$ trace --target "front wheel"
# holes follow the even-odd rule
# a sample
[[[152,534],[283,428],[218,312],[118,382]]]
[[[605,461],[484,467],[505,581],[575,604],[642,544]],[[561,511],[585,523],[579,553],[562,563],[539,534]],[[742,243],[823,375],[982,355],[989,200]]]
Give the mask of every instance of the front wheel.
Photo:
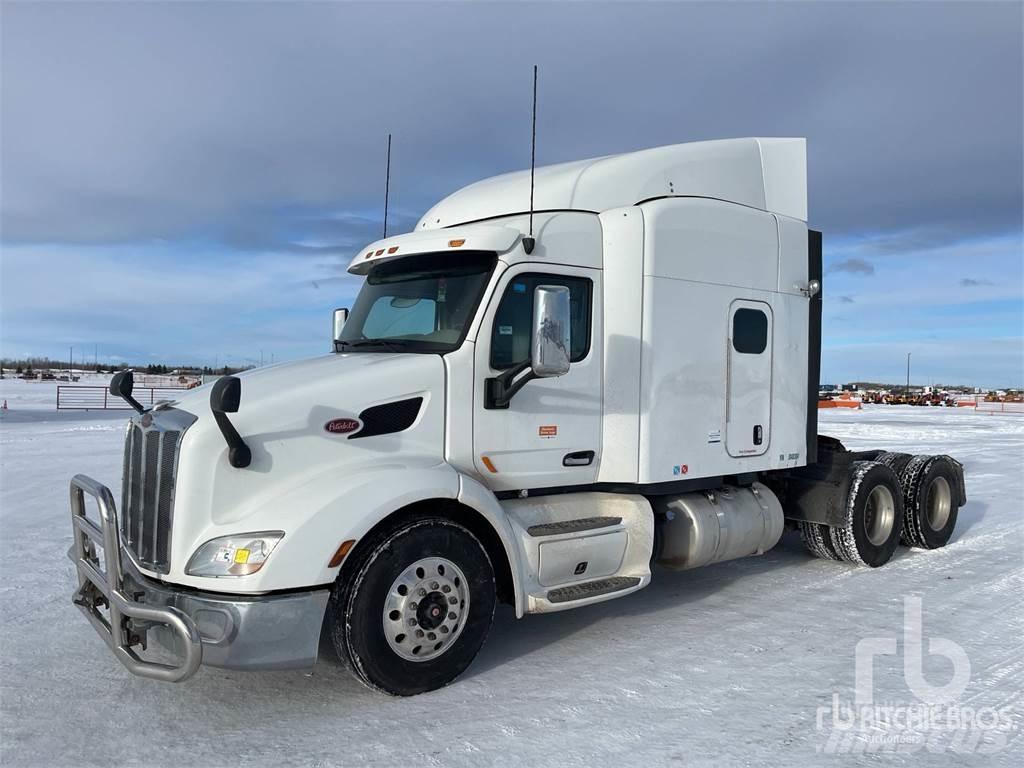
[[[483,546],[467,528],[441,517],[415,520],[376,537],[334,589],[331,635],[338,654],[348,660],[357,677],[368,685],[391,694],[408,696],[443,687],[461,674],[475,658],[491,626],[496,598],[493,567]]]

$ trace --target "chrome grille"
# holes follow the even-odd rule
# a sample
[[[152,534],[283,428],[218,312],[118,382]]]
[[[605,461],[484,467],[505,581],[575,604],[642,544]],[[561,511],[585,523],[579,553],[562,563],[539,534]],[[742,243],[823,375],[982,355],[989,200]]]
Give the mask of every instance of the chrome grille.
[[[169,572],[171,532],[178,453],[183,432],[195,420],[194,416],[172,408],[165,408],[133,419],[129,426],[125,445],[120,528],[122,543],[143,567],[161,573]]]

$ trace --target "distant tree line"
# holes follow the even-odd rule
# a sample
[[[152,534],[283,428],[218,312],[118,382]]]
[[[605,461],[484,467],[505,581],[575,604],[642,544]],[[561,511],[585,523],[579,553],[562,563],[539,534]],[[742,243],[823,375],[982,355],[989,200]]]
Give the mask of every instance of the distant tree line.
[[[74,365],[75,370],[112,374],[122,370],[132,369],[138,372],[153,375],[168,375],[173,371],[181,374],[202,375],[229,375],[247,369],[243,367],[225,366],[215,369],[208,366],[152,364],[136,366],[124,362],[116,365],[84,362]],[[31,357],[22,359],[0,358],[0,375],[13,373],[17,375],[25,374],[30,375],[39,370],[68,370],[68,361],[55,360],[47,357]]]

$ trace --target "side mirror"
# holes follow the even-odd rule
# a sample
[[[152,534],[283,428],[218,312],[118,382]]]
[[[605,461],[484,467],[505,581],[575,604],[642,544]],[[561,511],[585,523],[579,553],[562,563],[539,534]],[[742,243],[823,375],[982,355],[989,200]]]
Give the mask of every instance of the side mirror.
[[[568,288],[563,286],[541,286],[535,288],[532,337],[530,361],[532,372],[538,378],[556,377],[564,375],[570,370],[570,293]]]
[[[332,350],[338,353],[339,349],[338,342],[340,339],[343,329],[349,315],[349,310],[346,308],[336,308],[333,313]]]
[[[144,413],[144,407],[132,396],[134,383],[133,378],[133,372],[129,370],[116,373],[111,380],[109,387],[110,394],[123,399],[133,408],[140,413]]]
[[[486,380],[484,407],[488,409],[506,409],[515,394],[530,381],[537,378],[549,378],[565,375],[570,369],[570,290],[563,286],[538,286],[535,290],[532,334],[529,360],[507,370],[498,376]]]

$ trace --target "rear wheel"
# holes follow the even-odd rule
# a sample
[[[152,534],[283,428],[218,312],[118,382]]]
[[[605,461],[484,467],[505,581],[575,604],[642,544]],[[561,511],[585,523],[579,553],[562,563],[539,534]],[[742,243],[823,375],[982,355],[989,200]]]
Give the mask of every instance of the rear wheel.
[[[833,550],[843,559],[850,562],[875,567],[885,564],[892,556],[899,541],[903,517],[903,499],[898,478],[891,468],[885,464],[872,461],[858,461],[850,464],[851,484],[846,506],[846,518],[844,526],[828,528]]]
[[[823,559],[834,560],[842,559],[835,551],[832,545],[828,526],[818,523],[802,521],[800,525],[801,537],[805,548],[816,557]]]
[[[484,547],[469,530],[447,519],[430,518],[413,521],[376,537],[352,569],[346,569],[333,594],[331,636],[338,654],[347,660],[358,678],[371,687],[396,695],[411,695],[443,687],[464,671],[476,656],[491,626],[496,598],[493,568]]]
[[[890,467],[896,474],[899,477],[907,465],[912,460],[913,455],[905,453],[893,452],[884,452],[874,460]]]
[[[960,499],[959,495],[956,469],[949,457],[941,455],[935,456],[915,456],[905,468],[901,478],[904,494],[904,517],[903,542],[909,546],[930,549],[940,548],[948,543],[956,524]]]

